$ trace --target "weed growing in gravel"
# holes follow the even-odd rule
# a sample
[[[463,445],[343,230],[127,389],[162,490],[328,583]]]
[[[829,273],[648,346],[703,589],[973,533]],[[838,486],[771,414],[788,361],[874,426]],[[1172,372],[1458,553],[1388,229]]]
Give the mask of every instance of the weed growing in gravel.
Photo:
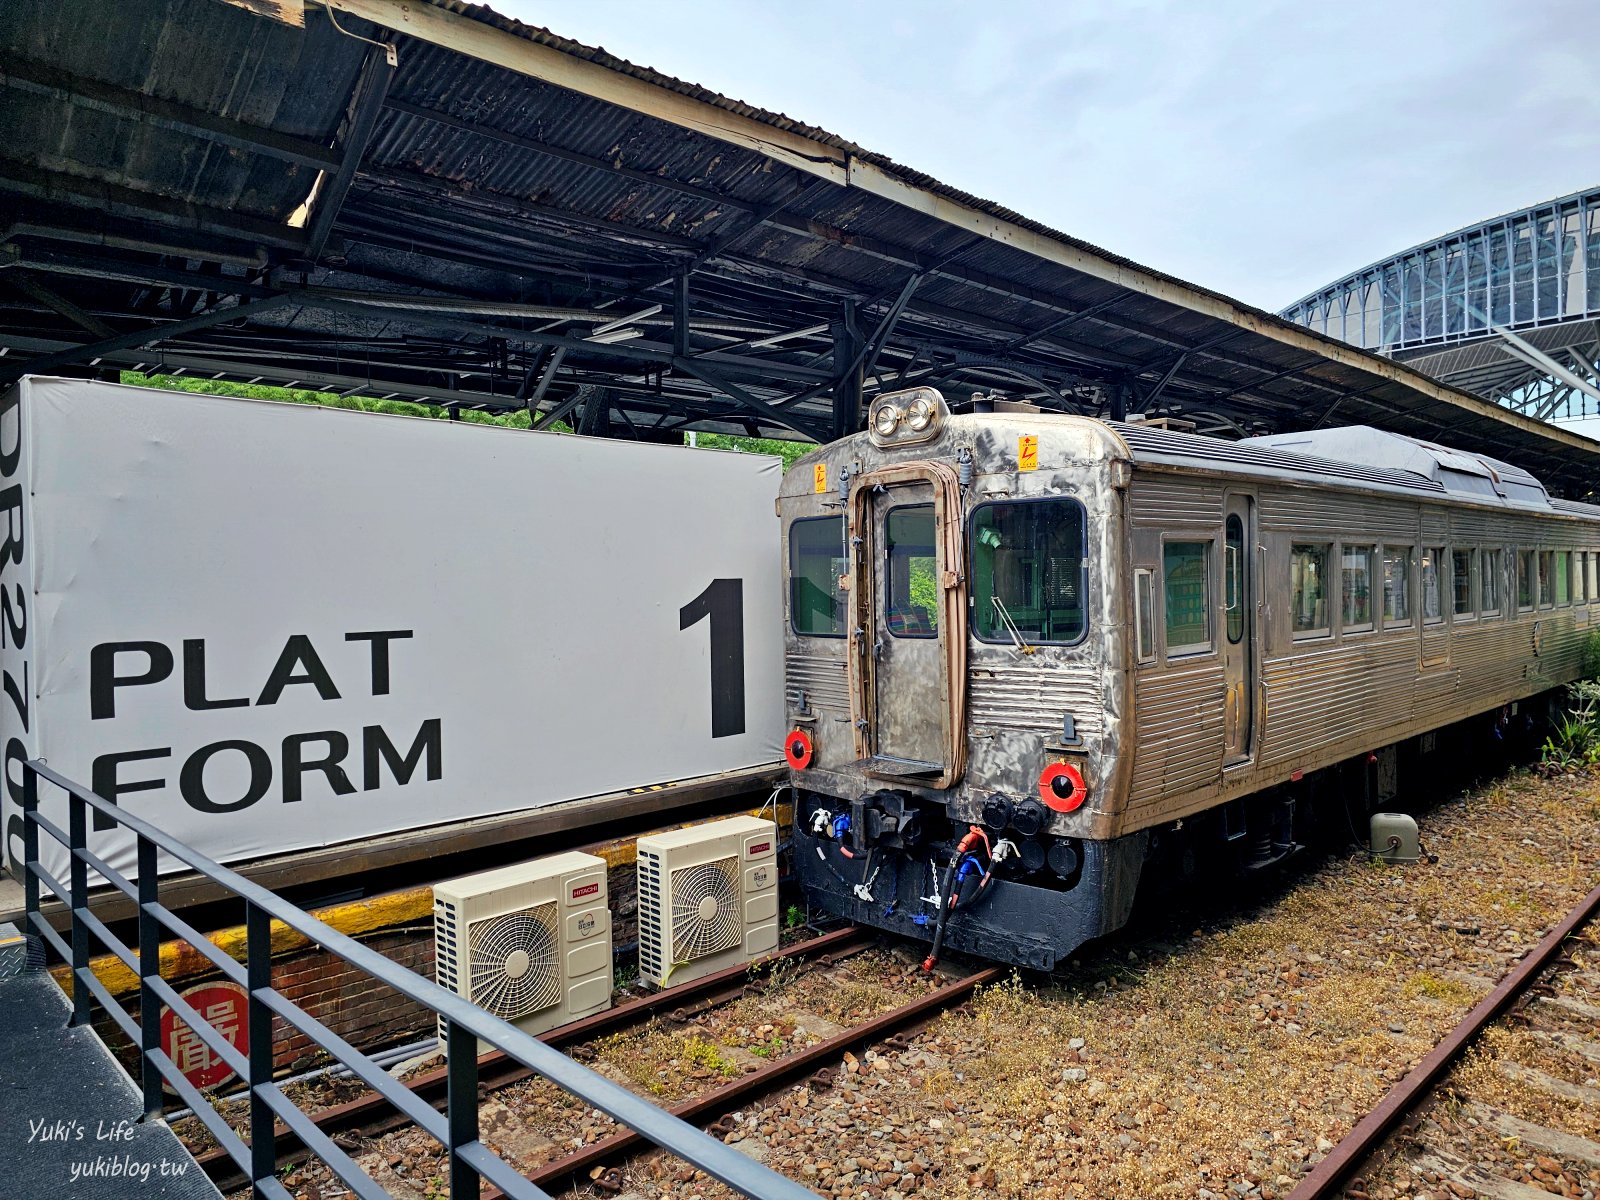
[[[1421,996],[1459,1006],[1464,1005],[1469,1006],[1478,995],[1471,987],[1459,982],[1443,979],[1424,970],[1408,976],[1401,993],[1409,998]]]
[[[1590,678],[1569,685],[1567,711],[1558,716],[1541,750],[1541,767],[1548,772],[1568,773],[1600,766],[1600,680]],[[1596,644],[1592,633],[1585,654]]]
[[[726,1076],[732,1076],[740,1073],[736,1063],[722,1052],[719,1047],[697,1036],[692,1036],[684,1042],[681,1052],[682,1059],[688,1063],[708,1069]]]

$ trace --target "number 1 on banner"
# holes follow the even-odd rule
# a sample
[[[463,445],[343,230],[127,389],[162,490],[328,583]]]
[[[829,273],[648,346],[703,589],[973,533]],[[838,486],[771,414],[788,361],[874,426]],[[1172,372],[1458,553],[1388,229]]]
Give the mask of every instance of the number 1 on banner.
[[[716,579],[696,598],[680,609],[680,631],[689,629],[708,617],[710,624],[711,724],[713,738],[743,734],[746,727],[742,579]]]

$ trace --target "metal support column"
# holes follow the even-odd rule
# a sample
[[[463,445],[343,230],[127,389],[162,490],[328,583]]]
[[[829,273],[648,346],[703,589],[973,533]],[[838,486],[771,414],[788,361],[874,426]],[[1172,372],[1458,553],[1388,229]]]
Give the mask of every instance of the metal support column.
[[[69,795],[69,843],[71,854],[69,869],[69,894],[71,913],[72,1018],[70,1024],[74,1026],[88,1025],[91,1015],[91,993],[85,977],[89,972],[88,888],[87,876],[88,866],[82,852],[87,849],[88,819],[87,805],[77,795]]]
[[[160,955],[161,932],[157,912],[159,902],[157,849],[153,842],[141,835],[137,837],[138,940],[140,1027],[140,1077],[144,1111],[147,1118],[160,1116],[163,1110],[163,1085],[161,1073],[153,1056],[160,1048],[161,1001],[152,985],[152,980],[161,978]]]
[[[246,901],[247,1008],[250,1173],[257,1197],[263,1194],[261,1185],[276,1178],[275,1115],[265,1093],[273,1085],[272,1016],[264,996],[271,989],[271,917],[256,903]]]
[[[860,362],[862,346],[857,320],[856,300],[845,300],[840,320],[833,324],[831,331],[833,342],[833,360],[840,373],[833,387],[832,439],[837,440],[857,431],[861,422],[863,373]]]

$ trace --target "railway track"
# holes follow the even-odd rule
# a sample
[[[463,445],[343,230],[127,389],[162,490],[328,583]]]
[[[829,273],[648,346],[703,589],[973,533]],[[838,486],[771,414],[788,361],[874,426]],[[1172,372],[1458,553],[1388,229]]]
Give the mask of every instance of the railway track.
[[[1600,890],[1597,886],[1519,964],[1296,1185],[1288,1200],[1324,1200],[1343,1195],[1362,1200],[1378,1187],[1423,1196],[1533,1200],[1551,1195],[1594,1196],[1600,1176],[1600,1142],[1547,1124],[1531,1122],[1500,1107],[1470,1098],[1463,1103],[1433,1104],[1452,1083],[1466,1053],[1495,1025],[1525,1033],[1544,1061],[1534,1065],[1508,1058],[1496,1060],[1487,1068],[1568,1106],[1590,1109],[1600,1121],[1600,1089],[1592,1081],[1600,1072],[1600,973],[1582,969],[1567,953],[1572,939],[1586,929],[1600,908]],[[1577,1083],[1559,1077],[1558,1061],[1576,1061],[1591,1082]],[[1392,1187],[1362,1176],[1381,1160],[1388,1171],[1400,1176]],[[1583,998],[1567,994],[1557,986],[1564,978]]]
[[[632,1001],[545,1034],[541,1039],[583,1058],[596,1040],[658,1020],[681,1025],[763,987],[764,979],[784,972],[788,981],[797,977],[793,970],[827,969],[876,944],[876,933],[849,926],[796,945],[749,966],[734,967],[672,989]],[[1002,978],[1003,970],[994,966],[956,978],[941,978],[939,985],[911,1001],[794,1051],[669,1108],[674,1115],[713,1129],[731,1113],[811,1072],[816,1086],[827,1086],[827,1071],[818,1070],[851,1050],[888,1040],[968,998],[976,988]],[[528,1178],[548,1191],[578,1177],[614,1191],[621,1175],[613,1167],[646,1145],[638,1136],[623,1130],[526,1169]],[[411,1124],[378,1095],[369,1093],[311,1114],[314,1125],[350,1149]],[[479,1058],[480,1096],[490,1096],[531,1077],[531,1070],[495,1051]],[[248,1185],[228,1156],[219,1150],[198,1155],[200,1166],[225,1195]],[[276,1127],[275,1160],[280,1171],[304,1163],[310,1156],[299,1136],[281,1124]],[[405,1086],[430,1104],[442,1105],[448,1082],[443,1067],[409,1079]],[[502,1193],[485,1185],[484,1200],[494,1200]]]

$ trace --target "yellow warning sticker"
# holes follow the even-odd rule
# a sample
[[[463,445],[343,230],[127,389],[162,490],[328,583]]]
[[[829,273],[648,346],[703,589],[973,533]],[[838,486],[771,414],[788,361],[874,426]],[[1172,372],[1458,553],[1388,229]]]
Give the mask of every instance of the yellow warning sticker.
[[[1018,451],[1018,471],[1035,471],[1038,466],[1038,438],[1034,435],[1024,435],[1019,438]]]
[[[821,493],[828,491],[827,474],[827,467],[825,463],[818,463],[813,466],[814,480],[814,492]]]

